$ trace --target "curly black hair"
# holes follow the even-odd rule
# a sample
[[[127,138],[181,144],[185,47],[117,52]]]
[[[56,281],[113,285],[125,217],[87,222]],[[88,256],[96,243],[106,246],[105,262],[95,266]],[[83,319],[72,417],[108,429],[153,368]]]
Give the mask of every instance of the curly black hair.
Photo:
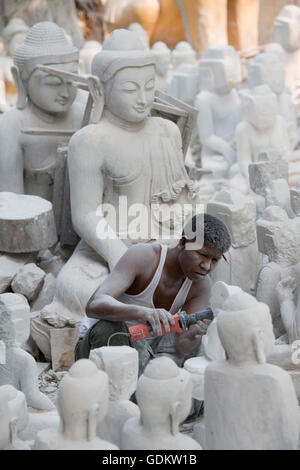
[[[187,224],[194,234],[197,233],[197,230],[204,230],[204,235],[203,240],[205,245],[213,247],[222,254],[229,250],[231,243],[231,237],[228,229],[224,222],[217,218],[211,215],[207,214],[195,214],[188,222],[182,232],[182,236],[187,238],[185,231]],[[197,237],[196,235],[193,239],[188,239],[189,242],[195,242]]]

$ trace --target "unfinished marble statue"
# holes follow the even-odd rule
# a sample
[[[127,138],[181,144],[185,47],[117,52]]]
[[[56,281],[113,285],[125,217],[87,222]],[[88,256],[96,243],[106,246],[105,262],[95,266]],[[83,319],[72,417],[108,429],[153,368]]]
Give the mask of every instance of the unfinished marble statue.
[[[187,63],[183,63],[176,68],[173,72],[169,87],[169,94],[175,98],[185,102],[192,106],[199,91],[199,71],[197,66]]]
[[[109,346],[91,350],[90,355],[90,359],[96,364],[99,369],[104,371],[108,374],[109,382],[109,405],[107,413],[103,421],[97,427],[97,436],[101,438],[109,441],[120,447],[121,443],[121,435],[122,427],[129,418],[141,416],[138,406],[131,401],[130,398],[136,389],[138,377],[138,351],[127,346]]]
[[[179,424],[183,422],[188,415],[191,407],[192,393],[192,380],[190,375],[186,370],[179,368],[172,359],[165,357],[161,357],[151,360],[140,379],[139,377],[136,393],[136,398],[141,414],[141,418],[133,417],[126,422],[121,433],[121,450],[165,450],[179,449],[186,450],[201,450],[200,445],[190,437],[179,432]]]
[[[209,76],[211,83],[211,90],[203,90],[196,96],[195,105],[199,111],[197,125],[200,143],[202,144],[202,163],[203,167],[212,169],[216,175],[225,174],[229,167],[236,162],[235,137],[235,130],[237,125],[241,120],[241,113],[240,100],[237,92],[233,87],[239,84],[242,79],[241,63],[238,55],[232,46],[216,46],[208,49],[202,56],[199,63],[200,71],[200,76],[204,74]]]
[[[294,272],[296,271],[298,275],[296,279],[290,276],[283,279],[279,282],[276,289],[279,302],[280,306],[281,316],[288,338],[288,343],[291,344],[295,341],[300,340],[300,297],[299,285],[300,263],[298,263]]]
[[[276,95],[278,106],[278,113],[286,120],[291,149],[295,149],[298,143],[297,124],[296,108],[289,90],[285,86],[285,65],[276,53],[268,52],[266,53],[258,54],[248,68],[248,84],[250,88],[265,84],[269,86],[272,92]]]
[[[135,204],[144,204],[146,209],[151,211],[151,204],[163,202],[170,205],[176,202],[181,203],[197,196],[197,186],[188,176],[183,161],[181,136],[178,127],[171,121],[156,117],[148,117],[154,100],[155,84],[155,70],[154,57],[151,51],[145,51],[136,34],[127,30],[116,30],[104,41],[102,51],[93,60],[92,73],[100,78],[103,91],[103,111],[98,124],[88,126],[77,132],[70,140],[68,162],[70,180],[72,217],[74,229],[82,239],[74,253],[58,275],[54,302],[43,309],[42,314],[59,315],[61,319],[67,316],[79,321],[83,318],[88,300],[111,270],[130,244],[157,237],[149,233],[146,226],[136,239],[136,226],[131,233],[126,217],[121,220],[119,214],[122,210],[122,201],[126,200],[128,209]],[[101,203],[106,207],[109,203],[116,212],[117,224],[107,216],[103,218]],[[35,330],[34,319],[32,325],[32,336],[50,336],[46,322]],[[82,337],[92,324],[92,320],[87,318],[80,331]],[[169,219],[163,222],[168,226]]]
[[[57,396],[57,406],[60,417],[60,427],[58,431],[47,429],[40,431],[37,435],[34,447],[35,450],[116,450],[119,448],[111,443],[96,436],[96,430],[97,426],[103,419],[107,411],[109,395],[108,386],[108,378],[106,373],[97,369],[96,365],[91,361],[87,359],[82,359],[75,363],[61,381]]]
[[[131,23],[128,28],[129,31],[135,32],[138,36],[143,45],[145,50],[149,49],[149,42],[148,35],[147,31],[143,28],[141,24],[137,23]]]
[[[233,295],[226,299],[217,317],[217,327],[219,336],[226,353],[226,359],[214,362],[207,367],[205,374],[205,410],[206,448],[210,450],[288,450],[297,449],[299,434],[299,408],[292,381],[287,372],[276,366],[267,363],[266,359],[273,349],[274,345],[274,337],[271,318],[268,307],[248,294],[242,292]]]
[[[286,123],[284,118],[278,114],[278,106],[276,96],[267,85],[261,85],[250,91],[244,91],[240,93],[242,101],[243,117],[243,121],[239,123],[236,129],[237,157],[240,172],[247,181],[248,177],[248,165],[253,162],[257,161],[260,152],[269,149],[274,149],[279,151],[287,161],[290,159],[291,149]]]
[[[5,297],[10,294],[3,294],[3,300],[0,300],[0,339],[5,342],[6,350],[6,363],[0,366],[0,385],[4,385],[8,384],[13,386],[18,390],[24,392],[28,406],[41,410],[53,410],[54,406],[47,396],[40,392],[38,386],[38,380],[36,363],[32,356],[20,347],[29,337],[29,307],[25,298],[16,294],[11,294],[18,297],[18,302],[24,303],[22,312],[20,305],[13,305],[11,299],[5,301]]]
[[[171,52],[169,48],[161,40],[152,45],[151,51],[155,57],[156,69],[156,82],[155,87],[159,90],[167,93],[169,88],[170,76],[169,72],[171,61]]]
[[[12,58],[14,54],[16,47],[20,45],[24,40],[29,28],[21,18],[12,18],[2,32],[2,35],[4,47],[3,55],[0,55],[0,112],[4,112],[9,109],[11,103],[13,98],[6,94],[6,85],[13,87],[13,79],[11,71],[13,64]]]
[[[23,393],[16,390],[12,385],[2,385],[0,388],[0,450],[30,450],[30,445],[19,438],[18,433],[26,427],[28,423],[28,415],[25,397]]]
[[[220,340],[217,329],[217,319],[220,309],[224,302],[229,296],[242,291],[238,286],[227,285],[224,281],[218,281],[212,286],[211,293],[210,304],[214,315],[214,319],[209,326],[205,335],[202,337],[201,348],[202,355],[188,359],[184,364],[184,368],[192,375],[193,383],[193,398],[202,401],[204,400],[204,383],[205,371],[208,365],[213,361],[225,359],[225,352]]]
[[[79,54],[79,65],[80,73],[83,74],[90,74],[91,72],[91,68],[92,62],[96,54],[101,51],[102,47],[102,45],[99,41],[93,40],[89,40],[91,41],[86,41]]]
[[[49,22],[42,22],[34,25],[29,31],[23,43],[17,47],[14,56],[13,76],[18,90],[18,100],[16,106],[2,115],[0,119],[0,138],[2,143],[0,151],[0,191],[5,191],[35,195],[51,200],[52,196],[57,147],[63,137],[25,135],[21,132],[23,128],[60,129],[79,129],[83,114],[82,105],[75,103],[76,89],[65,80],[52,76],[37,69],[38,64],[50,65],[65,71],[77,73],[79,52],[67,39],[63,30],[53,23]]]
[[[196,53],[195,51],[189,43],[185,41],[181,41],[176,44],[176,46],[171,53],[171,62],[174,70],[182,64],[188,64],[195,65],[196,57]]]
[[[257,220],[257,232],[258,248],[260,252],[268,256],[269,262],[263,266],[258,276],[256,288],[256,299],[265,303],[269,306],[273,321],[275,337],[277,338],[286,332],[281,319],[280,308],[275,291],[278,282],[290,275],[292,275],[293,271],[300,259],[300,238],[299,223],[296,219],[289,219],[287,213],[281,208],[277,206],[269,206],[264,211],[261,218]]]
[[[259,153],[257,162],[249,164],[248,168],[250,188],[256,193],[257,219],[261,216],[266,206],[273,205],[279,206],[287,212],[290,217],[294,216],[291,206],[290,197],[290,190],[288,182],[288,163],[282,159],[282,156],[280,152],[276,150],[267,150]]]
[[[229,229],[232,241],[232,245],[229,251],[226,255],[227,260],[221,259],[214,272],[211,274],[213,282],[222,280],[228,284],[238,286],[248,293],[254,292],[257,276],[260,268],[261,256],[258,251],[256,235],[256,205],[254,199],[249,196],[245,196],[235,189],[225,189],[216,193],[213,199],[207,205],[207,212],[223,221]]]
[[[291,89],[293,95],[294,95],[297,87],[297,81],[299,81],[300,75],[299,71],[300,61],[300,7],[295,5],[285,5],[277,16],[274,21],[274,40],[282,46],[282,57],[284,58],[286,74],[286,83]]]

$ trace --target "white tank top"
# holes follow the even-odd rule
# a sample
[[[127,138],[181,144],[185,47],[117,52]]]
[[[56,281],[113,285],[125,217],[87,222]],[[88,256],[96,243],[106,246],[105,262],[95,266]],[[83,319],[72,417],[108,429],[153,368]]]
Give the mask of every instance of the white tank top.
[[[153,301],[153,297],[160,280],[165,262],[168,248],[166,245],[161,245],[160,262],[150,283],[143,291],[136,295],[122,294],[117,300],[125,304],[138,305],[151,308],[155,308]],[[180,311],[185,302],[193,280],[186,278],[185,279],[175,298],[169,311],[173,315]],[[84,336],[87,330],[100,320],[89,318],[86,315],[80,327],[80,337]],[[140,322],[134,321],[127,321],[126,323],[129,327],[137,324]]]

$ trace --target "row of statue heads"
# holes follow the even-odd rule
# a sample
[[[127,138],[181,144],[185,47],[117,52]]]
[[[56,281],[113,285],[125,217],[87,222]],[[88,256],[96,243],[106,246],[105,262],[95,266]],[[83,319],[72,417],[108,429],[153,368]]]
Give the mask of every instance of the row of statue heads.
[[[63,376],[58,389],[55,405],[49,401],[48,408],[45,403],[30,402],[32,408],[27,409],[28,397],[34,395],[35,384],[21,388],[8,381],[0,386],[0,448],[12,450],[118,450],[201,450],[202,446],[207,450],[224,449],[251,449],[288,450],[297,449],[299,436],[298,404],[291,377],[281,368],[272,364],[271,357],[275,341],[271,316],[268,307],[237,287],[218,282],[213,288],[211,302],[215,317],[213,324],[216,328],[210,336],[215,335],[219,342],[224,357],[211,360],[205,371],[204,397],[205,403],[205,422],[202,426],[202,434],[194,430],[194,439],[180,431],[180,426],[190,413],[192,400],[198,385],[195,379],[195,369],[189,372],[190,364],[181,369],[169,357],[158,357],[149,361],[142,375],[138,378],[138,352],[133,348],[122,346],[101,347],[91,351],[89,359],[78,360]],[[15,315],[1,303],[1,310],[6,312],[6,323],[1,322],[1,335],[4,339],[8,358],[18,364],[22,353],[23,370],[15,371],[15,375],[29,371],[31,356],[20,348],[20,336]],[[134,393],[135,401],[129,401]]]

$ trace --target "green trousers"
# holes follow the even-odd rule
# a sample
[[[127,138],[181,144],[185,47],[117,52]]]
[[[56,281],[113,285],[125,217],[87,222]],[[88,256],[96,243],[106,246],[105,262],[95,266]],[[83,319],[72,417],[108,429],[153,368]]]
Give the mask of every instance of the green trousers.
[[[129,346],[135,348],[139,354],[139,375],[142,374],[146,366],[151,359],[162,356],[167,356],[171,358],[176,362],[178,366],[182,367],[185,358],[178,358],[175,351],[175,334],[166,335],[148,340],[143,340],[132,342],[127,325],[123,322],[113,322],[104,320],[100,320],[89,329],[83,338],[79,339],[75,349],[75,360],[85,358],[89,358],[90,350],[106,346]]]

